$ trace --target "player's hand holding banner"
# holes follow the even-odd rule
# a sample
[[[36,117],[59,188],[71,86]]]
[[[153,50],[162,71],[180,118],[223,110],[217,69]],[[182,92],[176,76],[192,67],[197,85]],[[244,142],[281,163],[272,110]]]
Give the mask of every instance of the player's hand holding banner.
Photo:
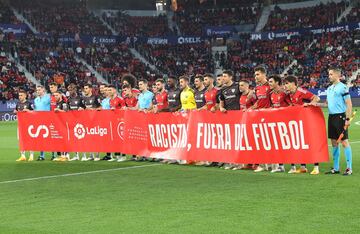
[[[20,150],[80,152],[121,152],[158,158],[177,159],[183,159],[195,161],[217,161],[232,163],[311,163],[328,161],[328,150],[324,117],[320,108],[316,107],[303,108],[299,107],[287,107],[289,108],[270,109],[244,112],[240,111],[229,111],[225,113],[213,113],[196,111],[185,113],[160,113],[156,114],[122,110],[108,111],[81,111],[61,113],[45,112],[18,113],[20,145]]]

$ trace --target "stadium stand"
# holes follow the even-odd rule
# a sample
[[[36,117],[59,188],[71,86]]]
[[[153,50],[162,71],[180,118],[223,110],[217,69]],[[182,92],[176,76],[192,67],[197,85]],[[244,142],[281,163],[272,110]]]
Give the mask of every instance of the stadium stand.
[[[181,10],[176,13],[174,19],[179,26],[182,34],[187,35],[203,35],[203,27],[208,26],[219,26],[232,25],[251,24],[255,24],[259,16],[260,12],[258,8],[249,6],[244,7],[227,8],[213,9],[196,9]]]
[[[229,45],[229,50],[227,60],[225,67],[238,72],[240,76],[236,79],[242,79],[253,80],[253,68],[260,65],[266,65],[269,73],[275,74],[279,74],[291,63],[293,59],[299,59],[304,56],[303,53],[306,45],[310,43],[309,40],[297,38],[289,40],[261,41],[252,41],[249,39],[245,39],[239,42],[235,42]]]
[[[102,23],[97,17],[88,11],[85,1],[76,1],[65,4],[65,2],[51,2],[37,0],[25,3],[22,1],[13,1],[15,6],[23,15],[39,32],[54,35],[74,35],[78,33],[82,35],[111,35],[111,31],[105,26]]]
[[[140,53],[149,61],[165,74],[178,76],[186,74],[187,75],[203,74],[210,70],[212,70],[214,66],[211,53],[211,48],[209,44],[205,43],[195,44],[171,45],[140,45],[139,48]]]
[[[342,21],[343,22],[359,22],[360,20],[360,3],[358,3],[358,4],[354,6],[350,12]]]
[[[100,73],[101,73],[108,82],[120,87],[120,79],[122,75],[126,73],[130,73],[134,74],[137,78],[144,78],[152,81],[156,80],[155,73],[151,71],[149,67],[146,66],[137,59],[133,57],[128,48],[128,45],[124,44],[114,45],[97,45],[93,44],[84,48],[83,52],[81,54],[82,58],[86,60],[88,64],[90,64]]]
[[[0,51],[0,95],[0,101],[10,100],[17,99],[17,94],[20,88],[27,91],[31,98],[35,90],[35,85],[28,81],[22,72],[19,71],[16,65],[13,61],[9,61],[3,48],[1,46]]]
[[[26,67],[29,72],[33,74],[36,79],[42,84],[46,86],[49,82],[56,81],[60,84],[64,84],[75,83],[81,85],[90,82],[96,84],[97,80],[88,70],[87,68],[75,59],[75,51],[72,47],[67,47],[49,38],[39,38],[33,35],[30,34],[14,42],[13,45],[12,54],[16,51],[19,55],[19,59],[21,64]]]
[[[6,24],[16,24],[20,23],[16,17],[13,13],[9,6],[4,4],[3,2],[0,2],[0,22]]]
[[[354,32],[343,31],[341,32],[326,33],[321,36],[316,38],[316,42],[303,56],[298,59],[298,65],[293,73],[303,78],[306,87],[326,88],[329,84],[329,81],[327,75],[327,69],[332,65],[338,66],[343,68],[345,73],[343,75],[347,78],[351,77],[352,73],[357,70],[360,66],[359,53],[360,55],[359,46],[355,42],[354,37],[360,36],[359,32],[354,31]]]
[[[272,11],[267,23],[264,30],[274,31],[275,30],[283,30],[299,28],[303,27],[304,28],[310,27],[328,25],[336,23],[337,18],[345,8],[345,2],[336,3],[332,2],[327,4],[321,4],[317,6],[313,7],[299,8],[286,10],[282,10],[282,9],[276,5],[274,11]]]
[[[122,11],[116,12],[103,12],[102,18],[117,32],[121,35],[132,36],[164,36],[175,35],[173,30],[169,29],[166,15],[161,15],[152,17],[146,16],[138,17],[134,16],[130,16]]]
[[[57,36],[69,34],[110,35],[109,31],[98,18],[88,11],[84,2],[77,2],[58,5],[55,7],[41,0],[31,2],[21,2],[17,0],[11,3],[41,32],[50,34],[50,36],[27,34],[16,39],[11,33],[5,34],[0,32],[0,42],[2,42],[2,53],[9,49],[14,58],[22,64],[43,84],[56,80],[65,84],[74,83],[81,85],[88,82],[97,83],[96,77],[76,57],[82,58],[106,79],[110,83],[120,87],[120,77],[126,73],[132,73],[137,77],[153,81],[164,74],[178,76],[185,74],[190,76],[213,71],[216,63],[222,68],[234,70],[237,79],[247,79],[253,81],[253,68],[258,65],[266,65],[269,73],[282,73],[294,60],[298,61],[287,73],[300,76],[303,86],[320,88],[327,86],[326,64],[337,64],[344,68],[346,77],[350,77],[359,67],[359,46],[354,42],[360,38],[359,31],[350,32],[346,31],[340,32],[325,33],[319,36],[307,35],[286,40],[267,40],[252,41],[245,34],[235,40],[227,39],[224,43],[227,47],[227,53],[212,54],[212,40],[207,40],[198,44],[160,45],[150,45],[143,42],[136,44],[135,48],[147,60],[157,68],[159,72],[154,72],[131,53],[127,44],[121,43],[111,45],[97,44],[84,44],[79,41],[69,44],[59,42]],[[179,26],[182,34],[203,35],[202,28],[207,25],[218,26],[222,25],[256,23],[262,9],[257,5],[250,5],[245,1],[222,1],[218,0],[216,7],[208,2],[201,4],[196,1],[178,1],[178,9],[173,18]],[[264,30],[273,30],[326,25],[333,23],[338,15],[345,9],[345,2],[323,4],[315,7],[282,10],[276,6]],[[156,17],[138,17],[130,16],[121,11],[107,11],[101,17],[112,26],[120,35],[135,36],[162,36],[175,35],[174,30],[168,27],[167,17],[163,15]],[[9,78],[17,74],[16,83],[11,83],[11,87],[25,86],[31,92],[30,86],[25,77],[16,70],[15,63],[7,60],[6,56],[2,56],[2,68],[6,70],[6,74],[2,72],[2,91],[7,86],[6,99],[13,98],[8,88]],[[19,23],[9,7],[0,2],[0,23]],[[359,7],[357,4],[345,18],[343,22],[359,22]],[[358,86],[359,77],[351,82]],[[308,49],[314,39],[315,43]],[[9,62],[11,69],[6,68]]]

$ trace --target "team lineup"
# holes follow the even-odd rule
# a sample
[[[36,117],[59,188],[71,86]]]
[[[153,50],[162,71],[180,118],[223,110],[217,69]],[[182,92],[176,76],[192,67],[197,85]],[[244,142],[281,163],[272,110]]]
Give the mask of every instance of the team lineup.
[[[343,146],[347,164],[343,175],[352,175],[352,153],[348,138],[347,128],[350,124],[352,113],[352,105],[348,89],[341,81],[341,70],[332,66],[328,71],[331,86],[327,89],[327,98],[325,103],[320,103],[320,98],[309,91],[299,86],[296,76],[288,75],[283,78],[278,75],[267,76],[267,70],[261,66],[254,68],[254,75],[257,86],[251,87],[250,81],[244,80],[235,83],[233,72],[228,69],[216,77],[211,74],[196,75],[192,82],[187,76],[171,77],[166,80],[158,79],[149,87],[148,81],[143,79],[138,81],[132,74],[123,75],[121,91],[119,95],[116,86],[100,84],[98,96],[90,83],[80,88],[73,84],[68,85],[66,93],[60,92],[56,83],[49,83],[50,94],[46,93],[45,87],[41,86],[36,87],[37,97],[33,100],[27,100],[26,91],[19,91],[19,100],[15,112],[26,111],[45,111],[62,112],[88,110],[134,110],[147,113],[203,111],[227,113],[233,111],[251,111],[272,108],[285,108],[291,106],[301,106],[305,108],[309,106],[329,107],[328,136],[331,141],[334,167],[325,174],[339,174],[340,143]],[[244,124],[235,125],[235,136],[230,136],[230,127],[213,124],[198,123],[197,128],[199,132],[196,147],[202,146],[206,149],[230,149],[232,138],[235,138],[235,149],[251,151],[253,147],[259,149],[259,139],[264,137],[264,131],[267,131],[267,143],[263,146],[266,150],[279,148],[280,143],[282,148],[291,147],[295,149],[305,149],[309,147],[304,139],[302,121],[291,121],[288,127],[284,124],[262,123],[252,125],[253,133],[256,145],[252,146],[248,145]],[[148,125],[151,144],[156,147],[169,147],[173,148],[186,146],[186,126],[177,125],[172,126]],[[163,158],[149,158],[149,160],[169,164],[194,164],[198,166],[211,166],[223,168],[227,170],[252,170],[256,172],[269,171],[273,173],[285,172],[285,168],[282,162],[275,164],[238,164],[218,162],[177,160]],[[69,152],[52,152],[51,161],[101,161],[100,153],[96,152],[85,153],[77,151],[71,159]],[[101,160],[122,162],[128,160],[125,154],[119,152],[115,153],[108,153]],[[307,164],[301,164],[298,168],[292,163],[288,174],[308,173]],[[290,139],[281,129],[297,134],[298,142],[283,143],[285,138]],[[29,152],[29,159],[26,158],[26,152],[22,150],[20,158],[16,161],[34,161],[34,152]],[[177,141],[171,139],[171,131],[183,131],[185,136]],[[310,174],[319,175],[319,164],[315,163]],[[277,142],[274,136],[275,129],[279,129],[282,142]],[[203,137],[215,132],[220,142],[211,141],[211,137]],[[140,155],[133,155],[130,160],[141,161],[147,159]],[[45,153],[41,151],[37,161],[45,160]],[[241,144],[244,137],[245,145]]]

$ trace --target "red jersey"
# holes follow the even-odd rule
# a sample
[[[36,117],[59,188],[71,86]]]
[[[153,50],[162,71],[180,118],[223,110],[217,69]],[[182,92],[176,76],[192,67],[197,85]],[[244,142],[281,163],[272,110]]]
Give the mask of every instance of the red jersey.
[[[133,95],[134,93],[136,97],[141,93],[140,90],[133,88],[132,91]],[[122,92],[121,94],[122,98],[126,98],[124,93]]]
[[[124,99],[126,107],[136,107],[137,103],[137,97],[133,96],[134,97],[125,97]]]
[[[271,91],[269,84],[266,82],[265,84],[256,86],[255,91],[255,93],[257,101],[257,109],[266,108],[267,108],[271,107],[271,103],[270,99]]]
[[[252,95],[247,94],[245,95],[241,95],[239,100],[240,106],[240,110],[244,110],[249,108],[255,104],[257,100],[256,101],[256,97],[255,94],[250,94]]]
[[[272,107],[277,108],[282,107],[286,107],[290,105],[291,105],[291,101],[289,95],[282,91],[276,92],[272,91],[271,94],[271,99]]]
[[[311,102],[311,100],[315,95],[313,94],[309,91],[303,88],[299,87],[300,88],[297,88],[296,92],[292,94],[291,92],[290,95],[290,99],[292,104],[295,105],[303,105],[305,103],[304,100],[308,102]]]
[[[55,97],[52,93],[51,95],[50,98],[51,96],[50,103],[51,111],[54,111],[55,107],[56,109],[57,103]]]
[[[215,87],[214,87],[210,90],[206,90],[205,95],[206,108],[207,110],[211,110],[211,108],[215,106],[217,102],[217,95],[219,90]]]
[[[164,90],[164,91],[160,93],[156,93],[155,97],[157,109],[160,110],[167,108],[168,108],[168,95],[167,91]]]
[[[110,99],[110,105],[111,109],[120,109],[125,106],[125,101],[122,97],[116,96],[114,98]]]

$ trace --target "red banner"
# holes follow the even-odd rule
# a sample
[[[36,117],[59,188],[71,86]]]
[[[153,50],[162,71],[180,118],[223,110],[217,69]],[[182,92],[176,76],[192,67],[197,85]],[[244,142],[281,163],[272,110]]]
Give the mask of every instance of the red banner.
[[[212,113],[205,111],[194,111],[186,113],[168,113],[150,114],[134,111],[76,111],[63,113],[45,112],[26,112],[18,113],[20,150],[47,151],[80,152],[118,152],[158,158],[181,159],[196,161],[208,161],[238,163],[311,163],[328,161],[328,150],[324,117],[321,109],[314,107],[289,107],[284,108],[242,112],[243,111],[230,111],[226,113]]]

